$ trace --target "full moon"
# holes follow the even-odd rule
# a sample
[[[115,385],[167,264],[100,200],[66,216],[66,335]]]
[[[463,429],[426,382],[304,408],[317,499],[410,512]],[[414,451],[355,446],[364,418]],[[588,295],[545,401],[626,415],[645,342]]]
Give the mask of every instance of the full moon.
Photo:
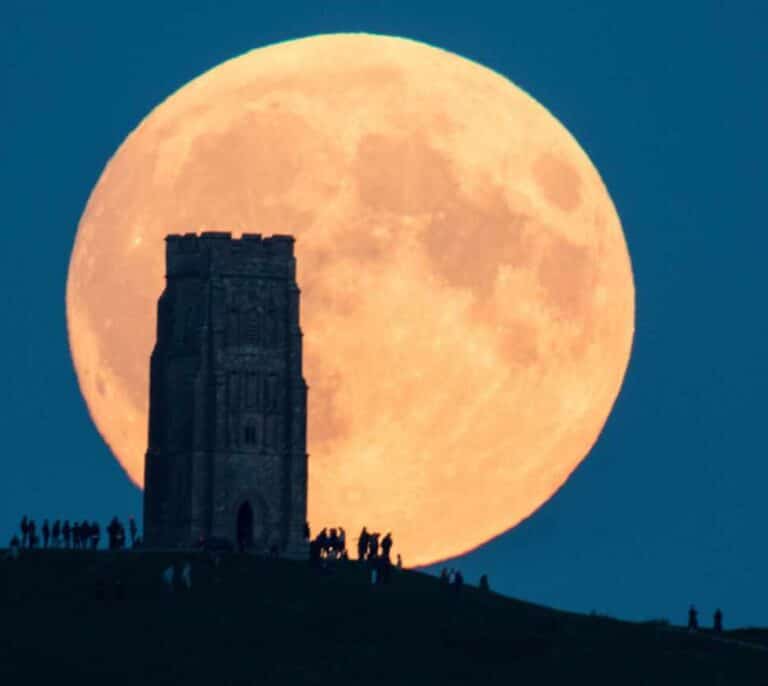
[[[109,159],[80,220],[69,269],[66,302],[70,346],[79,384],[97,428],[133,482],[141,486],[147,439],[149,358],[154,343],[157,301],[164,284],[164,235],[209,230],[294,234],[304,340],[304,369],[308,387],[309,519],[313,529],[343,525],[350,540],[362,528],[391,533],[407,565],[425,564],[463,553],[516,525],[552,496],[593,447],[618,395],[629,359],[634,329],[634,287],[630,260],[619,218],[597,170],[576,141],[546,108],[501,75],[452,53],[407,39],[365,34],[335,34],[290,41],[258,49],[221,64],[188,83],[152,110]]]

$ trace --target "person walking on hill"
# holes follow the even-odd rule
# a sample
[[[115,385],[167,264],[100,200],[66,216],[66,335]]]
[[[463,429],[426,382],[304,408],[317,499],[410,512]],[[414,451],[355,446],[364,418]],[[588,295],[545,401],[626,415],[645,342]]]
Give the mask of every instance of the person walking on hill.
[[[723,630],[723,616],[722,611],[718,608],[714,614],[713,628],[716,633],[720,634]]]
[[[21,520],[20,527],[22,535],[21,544],[22,547],[27,547],[29,542],[29,520],[25,514]]]
[[[366,557],[367,553],[369,544],[369,534],[365,526],[364,526],[360,534],[358,541],[358,560],[363,561]]]
[[[91,542],[91,546],[93,550],[98,549],[100,540],[100,525],[95,521],[90,525]]]
[[[70,549],[71,535],[72,532],[69,520],[65,520],[62,528],[62,532],[64,541],[64,545],[66,549]]]
[[[38,538],[36,532],[36,525],[34,520],[30,520],[28,526],[28,532],[29,542],[28,544],[31,549],[36,547],[38,542]]]
[[[379,538],[380,534],[377,532],[369,534],[368,547],[368,559],[374,560],[378,557],[379,551]]]
[[[192,586],[191,565],[189,561],[185,561],[181,571],[181,580],[183,585],[186,590],[191,590]]]
[[[392,532],[388,532],[384,537],[381,542],[382,556],[387,563],[391,562],[390,561],[390,553],[393,543],[391,533]]]
[[[52,530],[52,547],[58,549],[60,545],[61,524],[60,520],[56,520],[53,525]]]
[[[490,591],[488,578],[486,574],[484,574],[480,577],[480,581],[479,586],[481,590],[486,592]]]
[[[81,546],[83,550],[87,550],[89,546],[91,534],[91,527],[89,523],[85,520],[83,520],[80,525],[80,530]]]
[[[693,604],[689,607],[688,616],[688,630],[692,632],[699,630],[698,617],[698,613]]]
[[[10,542],[9,549],[5,556],[5,559],[14,560],[14,561],[18,559],[20,555],[20,541],[17,535],[15,533]]]
[[[115,515],[110,522],[107,528],[108,538],[108,546],[109,550],[114,550],[118,548],[118,537],[119,523]]]

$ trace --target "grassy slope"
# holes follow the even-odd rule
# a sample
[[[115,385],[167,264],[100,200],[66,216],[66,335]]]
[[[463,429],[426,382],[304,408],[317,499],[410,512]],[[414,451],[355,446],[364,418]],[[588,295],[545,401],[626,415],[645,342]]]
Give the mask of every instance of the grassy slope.
[[[167,594],[160,583],[160,571],[177,555],[158,553],[75,553],[51,551],[28,554],[18,562],[0,561],[0,684],[68,683],[141,684],[360,684],[676,684],[768,684],[768,650],[649,625],[564,613],[468,588],[457,594],[427,575],[402,571],[389,586],[370,587],[364,569],[354,563],[336,566],[332,574],[322,574],[303,563],[261,560],[245,556],[226,557],[216,573],[203,558],[193,556],[193,591]]]

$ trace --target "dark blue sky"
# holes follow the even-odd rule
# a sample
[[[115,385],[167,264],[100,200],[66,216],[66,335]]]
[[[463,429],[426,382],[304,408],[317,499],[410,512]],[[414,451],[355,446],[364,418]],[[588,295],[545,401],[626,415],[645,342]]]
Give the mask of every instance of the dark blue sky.
[[[234,2],[198,3],[5,2],[0,13],[0,176],[4,232],[0,251],[3,313],[2,474],[0,478],[0,540],[6,541],[21,515],[100,518],[140,513],[141,500],[95,431],[77,387],[66,340],[64,293],[68,261],[79,217],[106,160],[149,110],[190,79],[230,57],[273,42],[327,32],[364,31],[408,37],[450,50],[501,72],[549,108],[582,144],[600,171],[622,218],[637,283],[637,328],[633,356],[622,393],[595,449],[559,493],[527,522],[455,563],[472,582],[485,571],[494,587],[520,597],[568,609],[603,612],[626,618],[668,617],[682,622],[688,603],[696,602],[706,617],[720,604],[727,624],[768,624],[768,551],[766,542],[768,463],[765,442],[766,323],[763,285],[768,244],[764,201],[768,193],[768,90],[766,86],[768,4],[761,2],[597,2],[453,3],[312,1],[292,3]]]

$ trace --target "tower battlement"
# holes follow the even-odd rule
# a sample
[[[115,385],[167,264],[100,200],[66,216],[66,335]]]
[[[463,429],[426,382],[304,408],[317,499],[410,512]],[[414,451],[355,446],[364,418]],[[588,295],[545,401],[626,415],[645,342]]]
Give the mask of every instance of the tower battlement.
[[[166,237],[166,264],[168,277],[187,276],[204,276],[210,273],[235,275],[235,274],[270,277],[295,278],[294,236],[280,234],[264,237],[260,234],[246,233],[240,238],[233,238],[230,232],[207,231],[201,233],[171,234]]]

